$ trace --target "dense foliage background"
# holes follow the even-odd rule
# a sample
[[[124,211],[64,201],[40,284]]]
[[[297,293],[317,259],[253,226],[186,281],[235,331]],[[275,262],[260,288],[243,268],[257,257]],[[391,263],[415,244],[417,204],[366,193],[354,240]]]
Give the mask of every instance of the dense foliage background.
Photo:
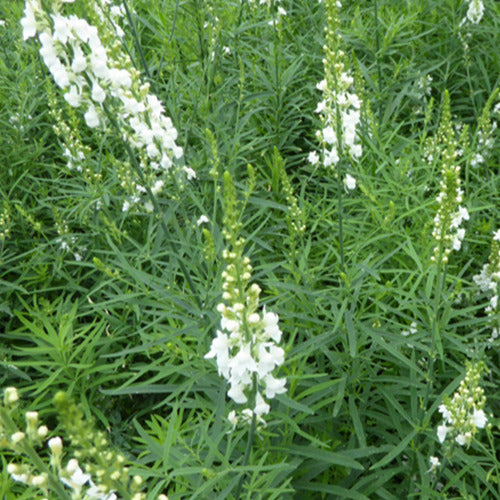
[[[472,280],[489,258],[493,233],[500,228],[500,148],[496,131],[489,151],[478,139],[484,109],[494,122],[495,93],[500,81],[500,3],[486,0],[482,22],[462,24],[468,3],[460,0],[344,1],[339,13],[343,48],[357,78],[356,89],[368,110],[361,127],[362,158],[345,166],[357,181],[356,190],[344,192],[339,220],[338,180],[332,171],[308,163],[308,153],[319,148],[314,132],[322,126],[315,111],[320,95],[315,85],[323,79],[324,5],[316,0],[280,1],[286,12],[273,25],[277,7],[237,0],[129,0],[134,28],[126,23],[123,44],[174,122],[187,164],[197,172],[197,179],[182,185],[173,184],[158,197],[161,212],[124,211],[120,172],[127,168],[123,145],[113,130],[101,132],[86,128],[80,116],[65,103],[39,57],[37,43],[23,41],[19,22],[25,3],[17,0],[0,3],[0,134],[0,386],[20,389],[23,409],[37,409],[51,429],[59,429],[51,398],[59,390],[67,391],[144,479],[149,498],[234,498],[239,479],[245,474],[241,498],[383,498],[499,498],[499,340],[490,341],[492,318],[483,312],[489,299]],[[239,406],[226,397],[227,387],[212,361],[204,359],[221,318],[215,308],[221,299],[223,194],[221,177],[226,170],[233,176],[242,204],[242,232],[253,267],[252,280],[262,288],[261,302],[279,315],[286,361],[278,374],[287,378],[287,393],[274,398],[266,426],[257,431],[248,464],[243,463],[249,427],[231,428],[226,415]],[[428,160],[428,147],[438,128],[446,89],[457,134],[467,125],[468,143],[460,158],[463,198],[470,215],[462,248],[451,254],[438,286],[432,232],[441,178],[441,162]],[[466,360],[485,361],[482,383],[490,427],[477,433],[470,447],[457,447],[443,467],[432,471],[428,457],[444,455],[435,430],[443,419],[437,408],[463,380]],[[58,108],[89,149],[83,172],[67,169],[60,137],[54,130]],[[12,480],[4,467],[13,457],[7,450],[1,456],[0,497],[35,498],[38,493]],[[436,324],[442,346],[437,350],[431,333]],[[471,160],[480,151],[486,160],[474,167]],[[76,2],[69,7],[83,15],[85,8]],[[248,179],[247,164],[253,166],[255,177]],[[297,221],[305,224],[305,232],[296,231]],[[196,224],[202,214],[210,222]]]

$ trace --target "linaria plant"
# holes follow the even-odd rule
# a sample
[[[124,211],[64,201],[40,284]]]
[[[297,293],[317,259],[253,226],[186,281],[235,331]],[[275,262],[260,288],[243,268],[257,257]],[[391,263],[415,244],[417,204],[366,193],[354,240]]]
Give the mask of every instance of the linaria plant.
[[[444,100],[440,127],[437,136],[439,147],[436,153],[441,164],[441,172],[440,191],[437,197],[438,208],[434,221],[434,226],[432,234],[436,242],[431,260],[441,267],[447,264],[450,252],[460,250],[465,233],[465,229],[461,227],[463,221],[469,220],[469,214],[467,208],[461,205],[463,198],[463,192],[461,188],[460,167],[458,162],[459,154],[451,120],[449,95],[446,91]]]
[[[68,105],[81,111],[87,126],[91,129],[105,130],[111,123],[118,128],[122,140],[138,154],[140,170],[138,177],[123,174],[122,186],[128,194],[121,207],[124,212],[141,202],[146,211],[154,210],[150,200],[145,201],[144,196],[149,188],[155,194],[162,190],[169,176],[183,172],[188,179],[195,177],[194,171],[183,164],[183,149],[176,144],[177,132],[170,118],[164,114],[164,107],[158,98],[150,92],[150,84],[142,82],[140,74],[132,65],[130,57],[122,48],[123,30],[119,27],[124,10],[107,0],[83,3],[91,22],[74,14],[65,14],[74,6],[64,5],[69,2],[52,2],[50,10],[45,11],[45,5],[38,0],[26,0],[24,17],[21,21],[24,41],[37,36],[40,46],[40,55]],[[75,141],[68,141],[65,151],[70,167],[82,160],[82,149],[75,146]]]
[[[491,248],[491,252],[488,261],[483,267],[480,273],[472,278],[481,291],[487,294],[489,302],[485,309],[487,316],[492,328],[489,340],[491,342],[495,341],[500,336],[500,307],[498,299],[500,288],[500,229],[494,233]]]
[[[341,270],[344,271],[344,250],[342,212],[342,190],[350,191],[356,188],[356,178],[347,172],[344,178],[343,167],[346,159],[357,160],[362,156],[362,148],[359,138],[360,116],[361,101],[354,89],[354,79],[347,65],[347,59],[341,47],[342,38],[339,32],[339,24],[338,9],[342,6],[338,0],[326,0],[325,5],[326,22],[325,27],[325,42],[323,47],[324,59],[323,57],[324,79],[319,82],[316,87],[322,94],[322,99],[318,104],[315,111],[319,114],[322,128],[315,133],[320,143],[321,151],[320,155],[315,151],[310,152],[308,158],[309,162],[314,165],[320,164],[337,177],[337,184],[340,261]]]
[[[467,12],[464,18],[461,23],[462,25],[468,22],[474,24],[478,24],[481,20],[484,14],[485,9],[482,0],[467,0],[468,6]]]
[[[278,322],[279,316],[263,307],[259,310],[259,297],[261,290],[257,283],[250,284],[252,267],[249,258],[244,255],[245,240],[241,235],[241,224],[235,188],[230,173],[224,172],[224,224],[223,235],[227,244],[223,253],[225,268],[222,274],[223,282],[223,301],[216,307],[221,316],[220,326],[205,359],[215,358],[219,374],[223,376],[230,384],[228,395],[234,402],[246,406],[243,410],[231,411],[228,418],[234,427],[241,418],[246,422],[257,420],[261,423],[265,423],[263,416],[270,412],[270,407],[267,401],[286,391],[286,378],[275,378],[273,371],[284,363],[284,351],[279,345],[282,335]]]
[[[19,411],[19,394],[15,387],[6,387],[3,392],[3,405],[0,405],[0,448],[9,449],[16,458],[8,464],[7,471],[14,481],[39,489],[47,497],[52,499],[54,494],[60,499],[87,500],[91,499],[106,500],[116,500],[120,497],[135,500],[145,500],[146,494],[140,491],[144,483],[140,476],[130,477],[124,456],[112,449],[104,433],[95,431],[93,423],[83,419],[83,413],[65,393],[58,393],[54,399],[60,421],[71,443],[72,454],[66,451],[63,440],[40,421],[38,411],[26,411],[24,415],[25,424],[24,431],[19,428],[16,422]],[[48,448],[48,454],[43,449]]]
[[[492,449],[491,455],[496,453],[490,434],[491,424],[487,423],[491,418],[485,411],[486,397],[480,383],[483,373],[488,371],[483,361],[475,362],[467,361],[465,377],[461,381],[458,388],[452,397],[445,396],[442,403],[439,407],[439,412],[443,418],[442,422],[437,428],[437,439],[443,445],[441,454],[442,462],[438,456],[429,457],[430,467],[428,471],[433,479],[433,489],[440,489],[439,479],[449,463],[453,462],[457,445],[468,449],[475,439],[481,447],[482,446],[476,437],[480,429],[486,428]]]
[[[478,121],[477,130],[473,138],[471,148],[470,148],[468,165],[473,168],[478,168],[487,164],[493,149],[495,141],[495,132],[498,126],[496,119],[492,118],[492,111],[491,109],[493,102],[498,94],[498,88],[491,95],[484,107]],[[469,172],[467,169],[466,182],[466,188],[468,187],[469,179]]]
[[[486,426],[488,418],[484,410],[486,399],[484,391],[480,385],[480,381],[482,374],[486,369],[483,362],[475,363],[467,362],[466,367],[466,373],[457,390],[451,398],[445,398],[443,402],[439,407],[439,411],[443,418],[443,423],[437,427],[437,436],[440,443],[444,443],[447,438],[462,446],[470,446],[472,440],[478,431]],[[446,449],[445,453],[449,458],[451,449]]]
[[[361,101],[353,88],[354,82],[353,76],[347,67],[347,59],[341,47],[341,36],[338,32],[339,22],[337,9],[341,6],[339,1],[327,0],[325,4],[326,17],[324,54],[323,63],[325,78],[317,84],[317,89],[322,92],[322,99],[318,104],[316,110],[320,117],[322,128],[316,133],[321,145],[321,157],[314,151],[309,154],[309,161],[314,165],[319,163],[334,172],[344,154],[353,159],[359,159],[362,153],[362,147],[359,140],[360,113]],[[354,189],[354,182],[346,182],[347,189]]]

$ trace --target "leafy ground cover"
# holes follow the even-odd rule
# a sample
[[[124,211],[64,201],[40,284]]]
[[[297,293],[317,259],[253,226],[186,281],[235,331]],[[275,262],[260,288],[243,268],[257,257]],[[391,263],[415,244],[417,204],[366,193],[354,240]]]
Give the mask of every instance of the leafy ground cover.
[[[0,3],[0,395],[0,497],[5,498],[255,499],[318,498],[386,499],[417,498],[500,498],[499,423],[500,149],[496,124],[500,114],[500,4],[491,0],[363,0],[357,1],[137,0],[15,0]]]

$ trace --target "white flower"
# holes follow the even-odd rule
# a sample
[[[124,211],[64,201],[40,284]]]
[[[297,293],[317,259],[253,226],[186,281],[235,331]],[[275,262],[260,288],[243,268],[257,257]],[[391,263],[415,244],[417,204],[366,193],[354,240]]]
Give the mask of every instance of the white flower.
[[[117,495],[113,492],[107,493],[103,491],[100,487],[96,485],[90,479],[89,483],[91,487],[85,492],[85,499],[106,500],[117,500]]]
[[[437,435],[440,442],[441,443],[443,443],[450,428],[443,424],[443,425],[438,426],[437,431]]]
[[[361,157],[362,153],[362,146],[359,144],[355,144],[350,146],[350,152],[352,157],[357,158]]]
[[[478,428],[484,428],[487,422],[487,418],[483,410],[474,410],[473,416],[472,417],[474,425]]]
[[[349,174],[346,174],[346,176],[344,180],[344,185],[347,190],[354,190],[356,187],[356,179]]]
[[[157,194],[160,193],[164,185],[164,181],[162,180],[157,180],[151,189],[151,190],[153,194]]]
[[[446,406],[447,405],[441,404],[439,407],[439,411],[442,415],[444,420],[450,423],[451,423],[451,413]]]
[[[331,126],[329,126],[323,129],[323,137],[324,141],[331,145],[332,145],[336,144],[337,140],[337,138],[335,132]]]
[[[316,88],[321,91],[324,92],[327,88],[327,83],[325,78],[318,83],[316,84]]]
[[[429,471],[429,472],[434,470],[441,465],[441,464],[440,460],[436,457],[435,456],[431,456],[429,459],[431,467]]]
[[[257,364],[251,353],[250,344],[245,344],[240,349],[238,353],[229,362],[229,366],[231,370],[231,380],[245,384],[249,384],[251,381],[251,373],[257,370]]]
[[[75,85],[71,85],[69,91],[64,94],[64,99],[73,107],[79,107],[82,101],[82,96],[79,91],[77,87]]]
[[[236,414],[235,410],[232,410],[228,415],[228,419],[232,426],[233,426],[233,430],[234,430],[237,424],[239,419],[238,418],[236,415]]]
[[[90,128],[95,128],[99,126],[100,124],[99,116],[98,115],[95,106],[92,104],[90,104],[88,109],[86,113],[84,115],[85,120],[87,124]]]
[[[125,69],[111,68],[108,73],[108,78],[112,86],[116,88],[120,88],[129,89],[132,84],[132,80],[129,72]]]
[[[90,63],[93,72],[96,77],[101,78],[108,78],[109,70],[107,64],[107,54],[105,49],[101,46],[97,46],[90,55]]]
[[[286,382],[285,378],[278,379],[269,374],[265,378],[265,385],[266,383],[265,393],[267,398],[272,399],[276,394],[280,394],[286,392],[286,388],[285,386]]]
[[[270,408],[269,404],[267,404],[260,394],[260,393],[257,392],[256,397],[255,409],[254,410],[256,415],[259,417],[265,414],[269,413]]]
[[[34,6],[37,10],[40,8],[38,2],[35,0],[28,1],[25,3],[24,16],[21,20],[21,24],[23,29],[23,39],[26,40],[30,38],[35,36],[37,32],[37,25],[34,13]]]
[[[51,15],[53,22],[53,27],[54,29],[53,34],[53,38],[59,41],[63,44],[66,44],[69,38],[75,38],[71,31],[71,25],[68,18],[58,14]]]
[[[456,436],[455,441],[461,446],[463,446],[466,442],[466,436],[464,434],[460,434]]]
[[[263,315],[262,319],[264,324],[264,328],[267,336],[268,336],[278,343],[280,342],[282,333],[279,327],[279,316],[276,314],[271,312],[267,312],[264,305],[263,311]]]
[[[42,46],[40,50],[40,54],[42,57],[47,67],[51,68],[50,67],[61,63],[58,57],[58,52],[54,44],[51,36],[46,32],[42,32],[39,37],[39,40]]]
[[[239,404],[243,404],[247,401],[247,397],[245,395],[243,391],[244,391],[245,385],[243,384],[233,383],[235,384],[232,384],[230,389],[228,392],[228,396],[234,401]]]
[[[201,215],[197,221],[197,225],[200,226],[201,224],[208,223],[209,221],[208,217],[205,215]]]
[[[64,484],[73,489],[78,493],[81,491],[82,486],[86,484],[90,479],[90,475],[83,473],[75,458],[69,461],[66,469],[70,477],[66,478],[60,475],[60,479]]]
[[[87,66],[87,62],[86,57],[79,45],[75,45],[73,48],[73,61],[71,65],[71,68],[76,74],[85,70]]]
[[[229,378],[229,339],[227,335],[217,330],[217,335],[212,341],[210,350],[204,357],[205,359],[216,358],[219,374],[222,374],[225,378]]]
[[[326,102],[325,100],[321,100],[323,101],[318,102],[317,106],[315,110],[315,113],[322,113],[326,108]]]
[[[64,89],[70,85],[70,81],[68,72],[64,65],[58,60],[54,64],[49,67],[49,71],[50,71],[56,83],[60,88]]]
[[[186,174],[187,179],[190,180],[195,179],[196,177],[196,173],[192,168],[184,166],[183,169]],[[181,157],[183,153],[182,151],[182,148],[178,148],[181,150]]]
[[[9,437],[14,445],[19,443],[19,442],[23,441],[26,436],[24,432],[19,431],[14,433]]]
[[[452,249],[458,251],[461,247],[462,241],[465,235],[465,229],[461,228],[459,229],[458,229],[456,234],[452,243]]]
[[[339,160],[339,158],[337,150],[334,146],[331,150],[325,150],[324,155],[324,166],[326,167],[337,164]]]
[[[308,160],[312,165],[316,165],[318,164],[320,159],[318,153],[315,151],[311,151],[308,156]]]
[[[500,241],[500,229],[494,233],[493,236],[493,240],[496,241]]]

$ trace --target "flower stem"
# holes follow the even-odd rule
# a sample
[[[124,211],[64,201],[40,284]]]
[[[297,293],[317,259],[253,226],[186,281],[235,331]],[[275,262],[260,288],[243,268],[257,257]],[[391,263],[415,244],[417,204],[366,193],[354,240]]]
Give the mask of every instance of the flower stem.
[[[255,410],[252,413],[252,419],[249,431],[248,436],[245,453],[243,461],[242,467],[245,467],[248,463],[252,446],[254,439],[255,432],[256,426],[256,415]],[[235,494],[235,499],[238,500],[240,497],[244,479],[246,474],[242,471],[237,487]],[[257,388],[257,381],[256,374],[253,375],[252,402],[255,409],[255,404]]]

